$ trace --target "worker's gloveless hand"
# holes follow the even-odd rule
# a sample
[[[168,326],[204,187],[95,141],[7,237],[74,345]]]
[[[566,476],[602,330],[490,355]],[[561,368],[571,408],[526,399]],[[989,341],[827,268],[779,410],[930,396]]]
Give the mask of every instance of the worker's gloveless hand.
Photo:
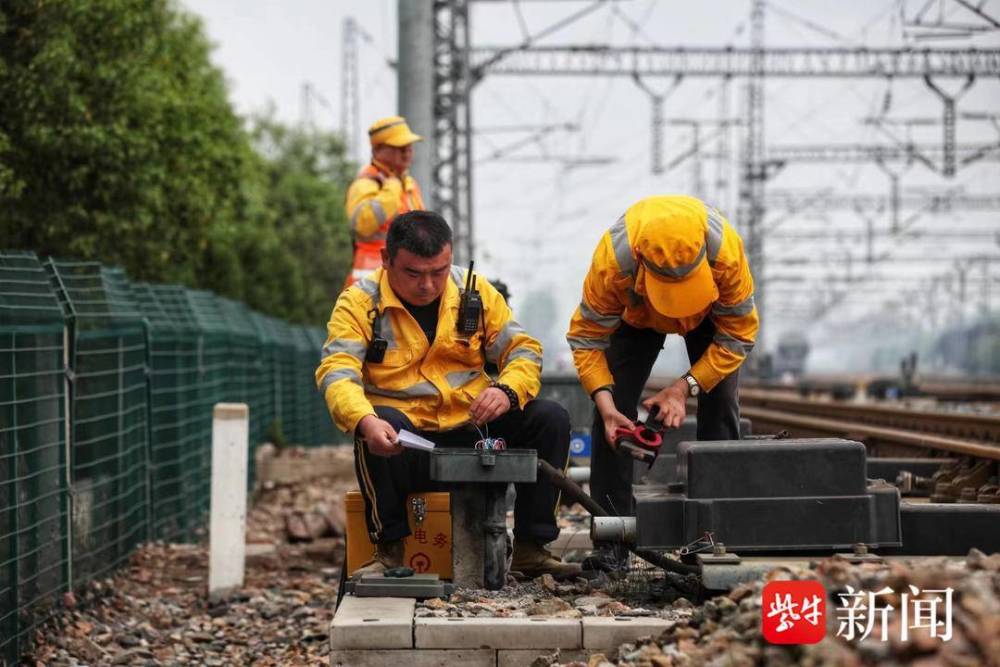
[[[398,434],[390,424],[374,415],[367,415],[358,422],[355,432],[362,437],[369,451],[373,455],[383,457],[390,457],[403,453],[403,447],[398,442]]]
[[[470,406],[469,411],[473,421],[478,426],[490,422],[507,412],[511,407],[511,403],[505,392],[495,387],[488,387],[479,394]]]
[[[629,430],[635,429],[634,423],[625,415],[619,412],[613,401],[613,397],[611,391],[599,391],[594,396],[595,404],[602,419],[605,429],[606,441],[612,449],[616,449],[615,434],[618,428],[623,428]]]
[[[668,428],[677,428],[682,424],[686,414],[686,401],[688,396],[687,383],[682,377],[641,404],[649,411],[653,405],[659,406],[659,413],[655,418]]]

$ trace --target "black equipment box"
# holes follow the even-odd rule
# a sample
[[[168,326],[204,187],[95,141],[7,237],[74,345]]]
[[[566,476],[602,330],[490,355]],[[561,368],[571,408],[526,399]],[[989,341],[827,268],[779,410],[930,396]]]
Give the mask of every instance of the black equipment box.
[[[737,440],[733,441],[683,442],[678,446],[678,481],[669,485],[634,485],[638,548],[675,549],[699,542],[710,531],[715,542],[723,542],[728,550],[741,552],[849,549],[859,542],[872,547],[901,546],[899,490],[883,481],[866,479],[866,450],[862,443],[837,439]]]

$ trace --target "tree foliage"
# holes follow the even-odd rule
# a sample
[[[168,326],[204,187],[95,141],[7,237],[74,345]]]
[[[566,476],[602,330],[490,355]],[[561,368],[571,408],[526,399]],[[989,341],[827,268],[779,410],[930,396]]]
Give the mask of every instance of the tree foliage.
[[[99,261],[124,267],[132,279],[178,283],[212,289],[274,315],[301,322],[322,323],[348,268],[349,240],[341,206],[349,172],[337,137],[283,128],[271,119],[258,120],[251,136],[228,100],[223,74],[210,63],[210,47],[199,21],[165,0],[9,0],[0,5],[0,247],[30,249],[42,255]]]
[[[268,116],[254,119],[252,132],[255,146],[263,157],[266,200],[266,208],[280,248],[290,259],[284,279],[290,292],[302,295],[298,303],[290,304],[285,317],[298,321],[325,323],[337,295],[342,287],[351,259],[351,240],[344,207],[344,192],[352,177],[354,168],[346,159],[343,142],[338,135],[283,126]],[[274,289],[274,284],[260,288]]]

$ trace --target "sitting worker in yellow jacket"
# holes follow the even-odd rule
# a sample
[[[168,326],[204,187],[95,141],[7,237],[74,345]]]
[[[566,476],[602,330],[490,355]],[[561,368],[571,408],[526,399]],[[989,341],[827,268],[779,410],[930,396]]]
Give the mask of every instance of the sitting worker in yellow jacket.
[[[423,139],[412,132],[403,117],[393,116],[378,120],[369,129],[372,157],[371,162],[360,169],[356,178],[349,187],[346,198],[346,213],[350,222],[354,246],[354,253],[351,272],[347,278],[345,287],[368,275],[381,265],[381,251],[385,246],[386,232],[396,216],[409,211],[424,209],[420,187],[408,171],[413,159],[415,143]]]
[[[567,337],[582,386],[595,402],[591,475],[591,495],[611,513],[631,514],[632,460],[614,452],[613,434],[618,427],[633,428],[640,396],[668,333],[683,335],[691,367],[689,371],[642,404],[648,409],[657,405],[660,419],[667,427],[677,427],[684,421],[687,397],[697,397],[697,436],[699,440],[739,440],[738,370],[754,345],[759,323],[753,296],[753,280],[740,236],[718,211],[688,196],[654,196],[636,202],[600,239],[583,286],[582,301],[572,317]],[[612,570],[624,564],[624,550],[598,544],[589,566]]]
[[[559,470],[568,463],[569,419],[566,410],[554,402],[534,398],[540,387],[542,352],[539,342],[524,331],[499,293],[484,278],[475,277],[484,307],[473,332],[461,333],[457,326],[461,290],[466,280],[465,270],[452,265],[452,236],[446,221],[434,212],[416,211],[399,216],[389,230],[380,269],[341,292],[328,324],[328,337],[315,378],[338,428],[354,433],[356,474],[364,501],[367,526],[376,549],[375,557],[359,571],[371,574],[402,565],[403,540],[409,533],[405,503],[409,493],[435,490],[429,476],[429,454],[400,446],[397,435],[402,428],[447,447],[473,447],[480,438],[477,425],[492,438],[503,437],[512,448],[530,448]],[[517,484],[512,568],[527,576],[576,574],[580,569],[555,558],[542,546],[559,536],[554,514],[559,494],[547,479],[531,484]],[[488,360],[500,368],[496,382],[483,369]]]

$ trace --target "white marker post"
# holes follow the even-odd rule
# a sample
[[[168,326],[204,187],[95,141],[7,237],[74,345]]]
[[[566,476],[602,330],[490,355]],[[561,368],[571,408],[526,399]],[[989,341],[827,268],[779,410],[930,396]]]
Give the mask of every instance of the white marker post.
[[[209,598],[213,600],[221,599],[244,584],[245,552],[245,531],[248,461],[248,406],[241,403],[220,403],[215,405],[213,413],[210,522]]]

